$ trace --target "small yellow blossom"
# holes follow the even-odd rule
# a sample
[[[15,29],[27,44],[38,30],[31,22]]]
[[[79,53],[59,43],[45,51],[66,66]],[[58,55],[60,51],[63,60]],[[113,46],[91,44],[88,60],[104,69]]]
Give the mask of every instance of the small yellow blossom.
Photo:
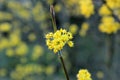
[[[6,54],[8,57],[12,57],[14,54],[14,50],[11,48],[10,48],[6,50]]]
[[[104,73],[102,71],[98,71],[96,74],[96,76],[100,79],[102,79],[104,77]]]
[[[9,43],[10,41],[9,45],[11,46],[15,46],[18,45],[21,41],[21,39],[19,35],[17,34],[11,34],[9,38]]]
[[[48,76],[49,75],[53,74],[55,70],[54,71],[54,66],[51,65],[45,68],[45,72]]]
[[[28,51],[28,47],[27,44],[26,44],[22,42],[21,44],[16,47],[15,51],[17,56],[22,56],[26,55]]]
[[[35,41],[36,39],[36,35],[34,33],[30,33],[32,34],[29,34],[28,39],[31,41]]]
[[[75,24],[71,24],[69,30],[72,34],[76,34],[78,29],[78,26]]]
[[[68,41],[68,45],[71,47],[75,44],[71,41]]]
[[[102,16],[107,15],[111,15],[111,12],[106,5],[102,5],[102,6],[99,11],[99,14]]]
[[[47,45],[49,49],[54,51],[54,53],[56,53],[62,49],[65,45],[66,43],[71,47],[73,47],[73,42],[71,40],[73,37],[71,33],[66,31],[65,29],[59,29],[61,30],[57,30],[55,33],[49,32],[51,33],[46,34],[46,45]]]
[[[77,80],[92,80],[91,75],[88,71],[87,69],[83,69],[78,71],[80,72],[77,74]]]
[[[63,7],[59,4],[58,4],[54,7],[55,11],[56,12],[60,12],[62,8]]]
[[[79,32],[79,35],[83,37],[85,36],[89,28],[89,24],[86,22],[84,22],[81,26],[81,28]]]
[[[33,51],[31,56],[32,60],[36,60],[39,59],[40,55],[41,57],[43,53],[43,47],[39,45],[35,45],[33,49]]]

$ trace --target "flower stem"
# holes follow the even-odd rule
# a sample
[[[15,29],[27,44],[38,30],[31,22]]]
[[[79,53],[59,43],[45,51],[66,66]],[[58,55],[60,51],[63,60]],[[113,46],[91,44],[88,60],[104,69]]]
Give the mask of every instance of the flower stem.
[[[61,63],[63,67],[65,75],[67,80],[69,80],[69,78],[66,67],[65,68],[65,64],[63,58],[61,54],[61,52],[58,53],[58,54],[61,61]]]
[[[53,5],[50,5],[50,10],[52,21],[54,32],[58,31],[57,30],[56,20],[55,17],[55,13]],[[64,61],[61,54],[61,50],[60,52],[59,50],[58,55],[61,61],[61,63],[63,67],[65,75],[67,80],[69,80],[69,78],[66,67],[65,66]]]
[[[55,13],[53,5],[50,5],[50,10],[52,22],[54,31],[54,33],[57,29],[55,16]]]

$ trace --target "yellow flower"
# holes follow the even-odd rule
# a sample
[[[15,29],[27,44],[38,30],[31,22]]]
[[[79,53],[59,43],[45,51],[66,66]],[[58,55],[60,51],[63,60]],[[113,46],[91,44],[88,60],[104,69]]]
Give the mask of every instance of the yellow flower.
[[[59,4],[58,4],[54,7],[55,11],[56,12],[60,12],[62,8],[63,7]]]
[[[92,0],[81,0],[77,3],[79,3],[80,7],[81,14],[85,16],[87,18],[89,18],[93,13],[94,15],[94,6],[92,2]]]
[[[100,79],[102,79],[104,77],[104,73],[102,71],[98,71],[96,74],[96,76]]]
[[[39,74],[43,73],[44,69],[44,67],[40,65],[36,64],[25,64],[27,65],[18,64],[15,69],[15,70],[10,73],[10,75],[12,79],[13,80],[21,80],[25,79],[26,80],[25,78],[29,75]],[[24,73],[23,74],[23,72],[24,72]]]
[[[120,0],[106,0],[108,6],[113,9],[118,8],[119,10],[120,6]]]
[[[6,50],[6,54],[8,57],[12,57],[14,54],[14,50],[10,48]]]
[[[13,18],[12,14],[0,11],[0,21],[8,20],[12,20]]]
[[[70,26],[69,30],[72,34],[76,34],[78,29],[78,26],[75,24],[73,24],[71,25]]]
[[[110,16],[106,16],[108,17],[103,17],[102,20],[101,24],[99,26],[99,30],[104,33],[110,34],[115,33],[120,29],[119,23],[117,22],[115,22],[114,18]]]
[[[50,75],[54,73],[54,66],[51,65],[45,68],[45,73],[48,75]]]
[[[47,48],[54,51],[54,53],[56,53],[62,49],[65,45],[66,43],[71,47],[73,47],[73,42],[70,40],[73,38],[72,33],[68,32],[64,29],[59,29],[61,30],[58,30],[54,33],[51,32],[47,34],[46,34],[45,38],[46,36],[46,45],[49,47]]]
[[[21,56],[22,56],[26,55],[28,51],[28,47],[27,44],[23,43],[19,43],[21,44],[17,46],[15,50],[16,54],[16,55]]]
[[[88,71],[87,69],[83,69],[78,71],[80,72],[77,74],[77,80],[92,80],[91,75]]]
[[[36,35],[34,33],[30,33],[32,34],[29,34],[28,39],[31,41],[35,41],[36,39]]]
[[[4,38],[3,37],[0,41],[0,50],[2,50],[6,48],[8,48],[9,44],[8,46],[9,42],[8,39]]]
[[[80,32],[79,30],[79,35],[83,37],[85,36],[89,28],[89,24],[86,22],[84,22],[81,27]]]
[[[33,59],[31,60],[35,60],[39,59],[40,55],[41,57],[43,53],[43,47],[39,45],[35,45],[37,46],[34,46],[31,58]]]
[[[20,36],[18,34],[14,33],[12,33],[9,38],[10,43],[9,44],[10,46],[14,46],[18,45],[21,41]]]
[[[102,5],[102,6],[99,11],[99,14],[102,16],[107,15],[111,15],[111,12],[106,5]]]
[[[0,24],[0,31],[6,31],[4,32],[9,31],[10,31],[11,27],[12,26],[8,23],[2,23],[4,24]]]
[[[68,45],[71,47],[73,47],[74,43],[72,41],[68,41]]]

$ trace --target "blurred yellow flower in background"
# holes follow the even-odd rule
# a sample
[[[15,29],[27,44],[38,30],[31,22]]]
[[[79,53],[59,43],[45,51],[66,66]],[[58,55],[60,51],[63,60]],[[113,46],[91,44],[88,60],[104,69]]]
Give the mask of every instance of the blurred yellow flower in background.
[[[120,8],[120,0],[106,0],[108,6],[113,9],[118,8]]]
[[[73,43],[71,40],[73,38],[72,33],[68,32],[65,29],[60,29],[60,30],[58,30],[55,33],[50,32],[50,33],[47,34],[46,35],[45,37],[46,37],[46,44],[50,50],[53,50],[54,51],[54,53],[56,53],[59,51],[65,46],[66,43],[69,44],[70,47],[73,47]],[[71,42],[69,42],[70,40]],[[69,43],[68,42],[69,42]]]
[[[32,56],[31,55],[32,60],[36,60],[41,56],[43,55],[43,51],[44,51],[43,47],[39,45],[35,45],[33,49]]]
[[[26,77],[33,74],[41,74],[42,73],[44,69],[41,65],[35,64],[25,64],[27,65],[18,64],[13,72],[11,72],[11,75],[10,75],[12,79],[18,80],[22,80]]]
[[[23,56],[27,54],[28,50],[28,46],[26,45],[27,44],[22,42],[21,44],[17,46],[15,50],[16,54],[16,55],[21,56]]]
[[[10,46],[18,46],[16,45],[20,44],[21,40],[20,36],[18,34],[14,33],[12,33],[11,35],[10,33],[9,42]]]
[[[89,24],[86,22],[84,22],[81,26],[81,28],[79,32],[79,35],[83,37],[87,35],[86,34],[89,28]]]
[[[99,12],[100,15],[103,16],[107,15],[111,15],[112,13],[105,4],[103,4],[100,9]]]
[[[47,0],[48,5],[49,4],[53,4],[54,0]]]
[[[4,23],[0,24],[0,31],[6,32],[11,30],[12,27],[11,24],[7,23]]]
[[[8,39],[4,38],[0,39],[0,50],[2,50],[9,47],[9,43]]]
[[[13,49],[12,48],[8,48],[6,51],[6,55],[9,57],[11,57],[15,54]]]
[[[101,21],[101,24],[99,26],[99,30],[104,33],[110,34],[115,33],[120,29],[119,23],[117,22],[115,22],[114,18],[110,16],[105,16],[107,17],[103,17]]]
[[[5,77],[7,74],[7,70],[4,68],[0,68],[0,77]]]
[[[13,19],[13,15],[9,13],[5,12],[1,12],[0,10],[0,21],[8,20],[12,20]]]
[[[92,80],[91,75],[88,71],[87,69],[83,69],[79,70],[79,71],[77,75],[77,80]]]
[[[47,16],[47,15],[44,8],[40,2],[39,2],[33,7],[32,11],[33,17],[36,22],[40,22],[46,20]]]
[[[100,79],[102,79],[104,77],[104,73],[102,71],[98,71],[96,74],[96,76]]]
[[[93,13],[94,15],[94,4],[93,6],[92,0],[81,0],[78,2],[80,6],[80,11],[82,12],[79,12],[87,18],[89,18]]]
[[[45,73],[48,75],[52,75],[53,74],[55,70],[53,69],[55,69],[54,66],[50,65],[49,66],[45,68]]]
[[[29,40],[31,41],[35,41],[36,39],[36,35],[34,33],[30,33],[28,37]]]
[[[72,34],[76,34],[77,33],[78,27],[76,24],[71,24],[69,28],[69,30]]]
[[[63,7],[59,4],[57,4],[56,6],[55,4],[54,10],[55,8],[55,12],[60,12],[62,8]]]

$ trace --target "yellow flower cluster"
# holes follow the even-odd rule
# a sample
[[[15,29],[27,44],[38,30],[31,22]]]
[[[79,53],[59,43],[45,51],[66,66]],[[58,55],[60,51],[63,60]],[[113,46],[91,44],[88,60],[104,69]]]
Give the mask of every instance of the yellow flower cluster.
[[[55,69],[53,65],[45,66],[38,64],[28,64],[24,65],[22,64],[18,64],[17,66],[16,64],[15,70],[10,73],[11,80],[31,80],[31,79],[26,79],[26,78],[31,77],[35,78],[34,74],[35,75],[37,76],[38,75],[44,74],[43,73],[47,75],[51,75],[54,74],[55,70]],[[32,80],[34,80],[36,79],[32,79]]]
[[[17,65],[14,71],[10,73],[12,74],[10,75],[12,79],[13,80],[23,80],[25,78],[30,75],[35,74],[39,74],[43,72],[43,66],[36,64],[28,64],[24,65],[18,64],[20,65]],[[25,80],[26,80],[27,79],[25,79]]]
[[[19,17],[21,17],[22,19],[29,20],[31,16],[31,15],[29,14],[30,12],[28,9],[25,8],[25,6],[19,2],[16,1],[14,3],[13,1],[10,1],[10,2],[9,1],[7,6],[13,13],[15,13],[20,16]],[[30,4],[29,7],[30,7]],[[17,4],[15,5],[15,4]],[[17,5],[17,6],[16,6]]]
[[[78,71],[80,72],[77,74],[77,80],[92,80],[91,75],[88,71],[87,69],[83,69]]]
[[[102,22],[99,26],[99,30],[104,33],[110,34],[115,33],[120,29],[119,23],[117,22],[115,22],[114,18],[110,16],[107,16],[102,18]]]
[[[111,12],[106,5],[103,4],[100,9],[99,12],[100,15],[102,16],[111,15]]]
[[[84,22],[81,27],[80,32],[79,30],[79,35],[83,37],[85,36],[89,28],[89,24],[86,22]]]
[[[71,40],[73,37],[71,33],[66,31],[65,29],[59,29],[61,30],[57,30],[55,33],[49,32],[51,33],[46,34],[46,43],[49,49],[54,51],[54,53],[56,53],[62,49],[66,43],[71,47],[73,47],[73,42]]]
[[[20,44],[13,49],[10,45],[10,47],[6,48],[6,54],[8,57],[19,56],[25,56],[28,52],[28,47],[26,43],[22,42],[20,43],[18,43]]]
[[[40,2],[36,2],[38,3],[33,7],[32,11],[33,17],[36,22],[40,22],[46,20],[46,15],[47,15],[44,8]]]
[[[92,0],[80,0],[79,2],[81,14],[85,16],[87,18],[89,18],[93,13],[94,15],[94,6],[92,2]]]

